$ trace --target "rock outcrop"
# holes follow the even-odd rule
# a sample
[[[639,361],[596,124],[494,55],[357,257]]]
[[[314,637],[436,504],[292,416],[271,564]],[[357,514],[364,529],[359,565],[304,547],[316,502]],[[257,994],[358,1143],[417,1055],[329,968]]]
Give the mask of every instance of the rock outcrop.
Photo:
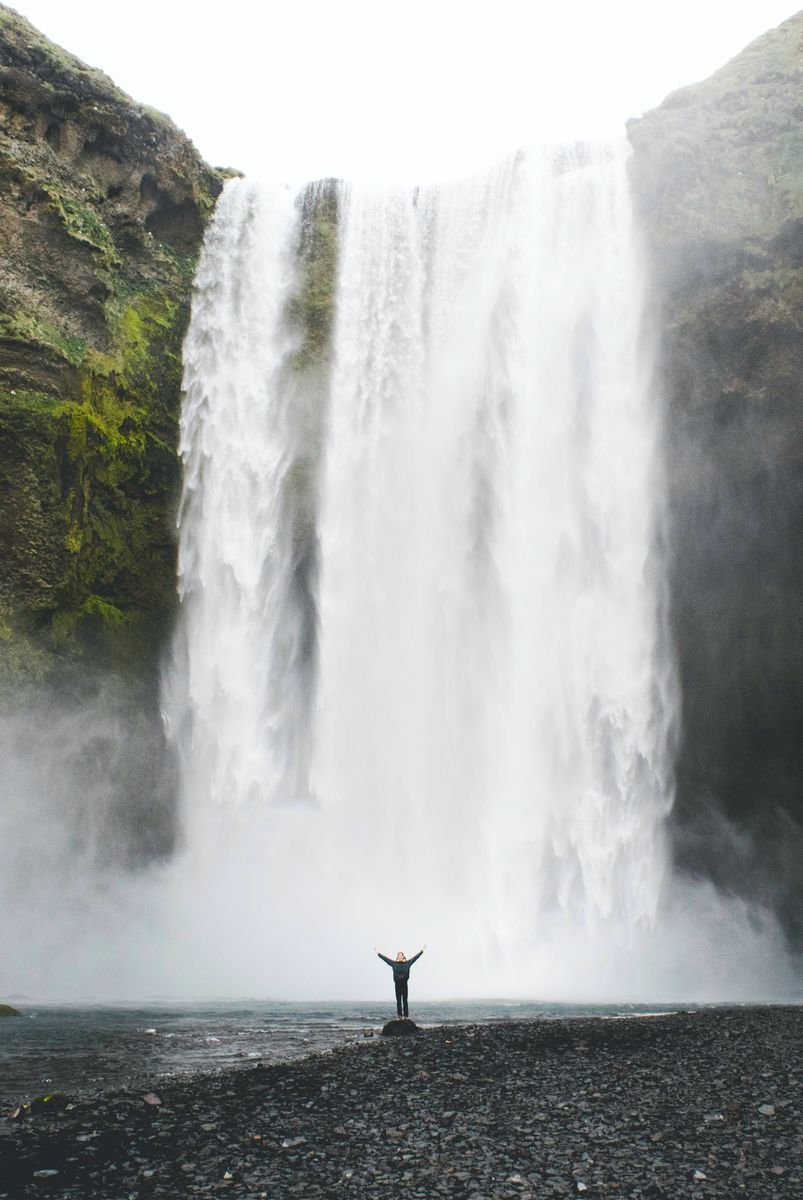
[[[661,378],[666,402],[670,615],[682,700],[673,836],[679,865],[776,905],[792,930],[803,925],[799,863],[803,845],[803,428],[799,416],[803,326],[803,106],[801,102],[802,13],[763,37],[707,81],[674,94],[631,127],[633,177],[658,288],[655,318],[662,330]],[[51,44],[12,10],[0,7],[0,704],[25,683],[72,676],[77,656],[105,662],[119,672],[159,652],[175,601],[175,504],[179,483],[177,444],[182,346],[193,274],[204,230],[223,182],[165,116],[136,104],[103,75]],[[300,453],[292,474],[298,583],[314,625],[316,471],[327,380],[337,243],[337,189],[330,181],[306,193],[301,246],[302,288],[297,298]],[[157,814],[170,814],[174,789],[165,766],[114,808],[114,829],[129,818],[152,839],[142,854],[170,846]],[[149,698],[152,723],[136,743],[137,781],[144,761],[159,763],[161,728],[153,695]],[[84,757],[105,777],[105,761],[94,751]]]
[[[760,38],[707,81],[674,93],[656,110],[629,125],[634,180],[659,290],[657,314],[664,344],[659,374],[665,391],[671,631],[678,657],[682,706],[674,830],[678,862],[686,869],[712,876],[721,886],[765,899],[783,912],[791,929],[803,927],[800,869],[803,819],[803,432],[800,392],[803,364],[803,13]]]
[[[205,227],[222,184],[222,176],[204,164],[187,138],[163,115],[134,103],[106,77],[48,42],[14,11],[0,4],[0,559],[0,668],[7,686],[49,674],[58,660],[86,649],[116,665],[158,643],[175,598],[174,506],[180,476],[176,451],[181,377],[181,345],[188,317],[191,282]]]
[[[421,1032],[418,1026],[409,1018],[401,1018],[391,1020],[384,1025],[381,1032],[382,1036],[387,1037],[408,1037],[417,1035]]]

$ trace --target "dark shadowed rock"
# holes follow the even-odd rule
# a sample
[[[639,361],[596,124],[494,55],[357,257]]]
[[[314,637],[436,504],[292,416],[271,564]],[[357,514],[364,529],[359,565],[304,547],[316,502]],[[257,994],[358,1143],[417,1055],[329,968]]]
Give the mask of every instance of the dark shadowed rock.
[[[382,1036],[391,1037],[402,1037],[413,1036],[420,1033],[419,1027],[413,1021],[409,1019],[395,1019],[385,1024],[382,1030]]]
[[[22,1015],[17,1009],[10,1005],[6,1004],[0,1004],[0,1018],[13,1017],[18,1017]]]
[[[803,929],[803,671],[803,427],[799,381],[803,372],[803,188],[800,104],[803,58],[803,12],[761,37],[709,79],[671,94],[660,107],[627,126],[633,148],[632,175],[652,262],[662,346],[659,381],[664,391],[671,633],[678,660],[682,710],[673,829],[677,861],[683,868],[712,877],[724,887],[774,902],[791,931]]]
[[[62,1093],[53,1093],[34,1098],[26,1107],[29,1114],[34,1115],[53,1114],[65,1110],[71,1102],[69,1097]]]
[[[80,1096],[52,1120],[0,1120],[0,1197],[40,1196],[41,1171],[59,1171],[53,1185],[59,1195],[99,1200],[121,1197],[247,1196],[312,1197],[360,1196],[360,1200],[450,1197],[629,1197],[657,1200],[698,1195],[709,1200],[799,1200],[803,1178],[799,1141],[801,1113],[801,1011],[791,1006],[641,1018],[514,1022],[421,1030],[415,1042],[392,1047],[381,1038],[258,1071],[239,1070],[159,1081],[160,1109],[142,1103],[142,1088],[109,1096]],[[703,1119],[707,1113],[722,1113],[725,1124],[713,1126]],[[772,1101],[772,1117],[759,1110]]]

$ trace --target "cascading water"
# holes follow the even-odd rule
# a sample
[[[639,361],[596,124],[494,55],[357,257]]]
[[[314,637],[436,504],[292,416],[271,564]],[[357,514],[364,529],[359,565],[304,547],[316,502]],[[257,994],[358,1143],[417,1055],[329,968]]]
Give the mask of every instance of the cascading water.
[[[286,188],[267,193],[246,183],[226,189],[200,266],[193,320],[185,348],[185,394],[180,447],[185,469],[179,564],[179,587],[184,613],[181,675],[187,691],[192,727],[185,762],[186,793],[232,806],[294,793],[302,717],[300,665],[302,619],[292,596],[292,518],[285,493],[297,435],[286,367],[295,343],[282,318],[296,278],[293,236],[297,224],[293,194]]]
[[[673,680],[660,637],[659,582],[652,557],[656,508],[655,413],[642,337],[642,285],[627,186],[625,149],[521,153],[497,172],[466,183],[423,189],[341,188],[336,319],[330,384],[314,415],[321,444],[319,475],[303,496],[293,470],[310,430],[296,325],[300,196],[238,180],[227,184],[205,247],[186,348],[180,572],[183,618],[168,718],[183,761],[186,869],[193,880],[193,918],[208,930],[223,968],[248,986],[318,994],[365,992],[368,971],[341,985],[336,963],[379,940],[440,942],[435,988],[457,992],[456,963],[467,954],[474,964],[471,991],[547,991],[572,985],[554,958],[569,937],[604,954],[655,919],[664,868],[662,822],[671,800],[666,748]],[[259,962],[226,961],[227,933],[245,921],[258,932]],[[298,523],[316,517],[316,567],[299,586]],[[538,950],[539,968],[521,971],[521,956]]]
[[[626,183],[626,152],[614,149],[522,153],[493,174],[445,187],[381,190],[326,182],[296,191],[235,180],[226,186],[205,243],[185,350],[184,486],[180,512],[180,619],[163,693],[163,716],[180,765],[180,834],[174,843],[173,767],[147,693],[99,671],[67,702],[47,692],[0,720],[0,902],[10,917],[0,928],[0,982],[7,992],[54,999],[252,996],[297,999],[388,999],[388,977],[371,950],[431,948],[415,969],[413,997],[674,1000],[799,998],[801,975],[772,913],[667,871],[662,826],[671,798],[669,736],[676,710],[673,669],[663,639],[659,451],[638,249]]]

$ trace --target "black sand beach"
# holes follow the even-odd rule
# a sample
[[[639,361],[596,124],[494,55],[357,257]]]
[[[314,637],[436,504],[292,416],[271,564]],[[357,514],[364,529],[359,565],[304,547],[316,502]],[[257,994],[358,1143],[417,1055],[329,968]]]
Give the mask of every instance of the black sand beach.
[[[714,1010],[646,1018],[534,1021],[432,1029],[413,1039],[382,1038],[288,1064],[183,1079],[158,1088],[74,1098],[69,1108],[52,1101],[40,1113],[5,1117],[0,1124],[0,1197],[68,1196],[89,1200],[145,1200],[150,1197],[352,1197],[369,1200],[447,1196],[483,1200],[499,1197],[622,1196],[658,1200],[663,1197],[799,1198],[803,1193],[801,1100],[803,1009],[777,1008]]]

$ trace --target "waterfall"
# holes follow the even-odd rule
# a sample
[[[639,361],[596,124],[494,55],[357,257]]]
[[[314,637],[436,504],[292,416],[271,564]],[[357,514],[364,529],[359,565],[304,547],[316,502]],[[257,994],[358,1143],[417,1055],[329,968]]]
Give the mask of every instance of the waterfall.
[[[183,615],[180,671],[191,728],[184,750],[185,791],[198,804],[238,805],[296,793],[304,732],[303,619],[293,589],[293,515],[289,501],[298,434],[289,364],[297,340],[283,318],[296,281],[297,210],[290,188],[264,190],[243,181],[228,187],[222,197],[200,263],[192,321],[185,347],[184,402],[179,450],[185,467],[180,521],[179,586]]]
[[[340,185],[335,325],[325,387],[314,394],[299,351],[300,244],[304,194],[239,180],[227,183],[204,248],[186,348],[181,450],[185,471],[180,523],[181,625],[166,716],[181,756],[187,869],[195,882],[192,904],[220,945],[246,922],[270,957],[245,975],[256,986],[327,994],[345,948],[441,939],[444,989],[458,955],[471,955],[477,987],[549,988],[556,947],[570,937],[605,954],[655,922],[665,868],[663,822],[672,800],[666,738],[673,715],[672,671],[662,641],[660,564],[655,557],[657,422],[643,320],[643,281],[627,183],[627,150],[614,146],[520,153],[496,171],[465,182],[421,189]],[[314,570],[299,548],[301,527],[313,522]],[[539,972],[515,975],[523,956],[540,959]],[[289,963],[299,941],[308,962]]]

